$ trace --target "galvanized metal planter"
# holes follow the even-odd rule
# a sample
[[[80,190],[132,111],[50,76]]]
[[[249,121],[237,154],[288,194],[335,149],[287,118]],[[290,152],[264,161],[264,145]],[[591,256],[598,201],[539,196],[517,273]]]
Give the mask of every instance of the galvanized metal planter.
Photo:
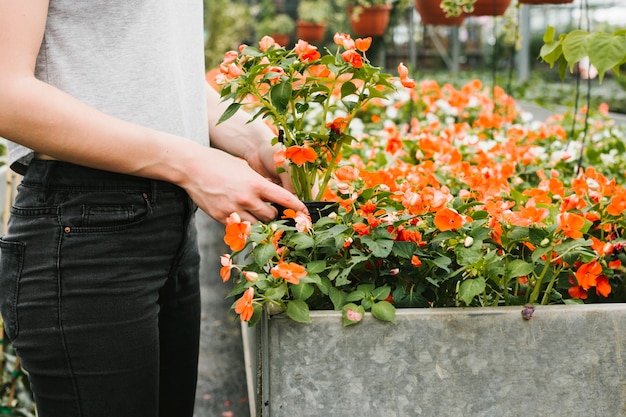
[[[272,317],[245,332],[244,341],[250,354],[247,358],[251,389],[252,416],[273,417],[395,417],[400,416],[493,417],[546,416],[555,417],[590,416],[626,416],[626,304],[598,304],[569,306],[538,306],[531,320],[523,320],[520,307],[429,309],[399,309],[396,324],[382,323],[368,315],[361,324],[342,327],[340,313],[328,311],[312,312],[312,324],[298,324],[281,315]]]

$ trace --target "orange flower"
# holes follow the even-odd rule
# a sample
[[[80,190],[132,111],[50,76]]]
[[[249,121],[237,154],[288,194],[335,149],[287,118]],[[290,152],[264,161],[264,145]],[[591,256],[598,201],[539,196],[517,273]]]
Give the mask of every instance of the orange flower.
[[[248,282],[253,282],[257,280],[258,278],[258,273],[251,271],[243,271],[242,273],[245,278]]]
[[[298,264],[293,262],[287,263],[283,262],[279,262],[279,264],[275,266],[271,269],[271,273],[273,277],[278,278],[283,278],[287,282],[295,285],[299,284],[301,278],[302,278],[308,275],[304,267]]]
[[[299,166],[303,165],[307,162],[311,163],[315,162],[318,156],[314,149],[310,147],[306,146],[299,146],[295,145],[290,147],[285,150],[285,157],[290,160],[295,164]]]
[[[352,166],[345,165],[340,167],[336,170],[334,174],[335,178],[339,181],[345,182],[349,182],[353,181],[357,179],[359,175],[359,169]]]
[[[273,158],[275,166],[279,167],[283,165],[283,164],[286,160],[286,154],[284,149],[280,149],[274,154]]]
[[[345,50],[341,55],[342,58],[344,62],[348,63],[354,67],[355,68],[361,68],[363,64],[362,56],[355,50]]]
[[[612,289],[609,282],[607,277],[603,275],[600,275],[596,280],[596,293],[601,296],[606,297],[610,294]]]
[[[594,260],[594,261],[584,264],[577,269],[576,274],[576,278],[579,286],[586,290],[591,287],[596,286],[596,281],[598,277],[602,272],[602,266],[598,262]]]
[[[259,46],[260,50],[264,52],[268,50],[269,48],[273,46],[277,46],[277,44],[273,38],[269,36],[263,36],[259,42]]]
[[[441,231],[456,230],[463,226],[464,222],[464,218],[456,210],[449,208],[444,208],[435,213],[434,223],[437,228]]]
[[[319,78],[328,78],[331,74],[331,73],[327,66],[322,64],[318,64],[316,65],[312,65],[308,67],[308,71],[311,76]]]
[[[352,39],[350,35],[344,33],[340,34],[339,33],[335,33],[333,40],[335,44],[349,50],[350,49],[354,49],[355,47],[355,43],[353,39]]]
[[[566,236],[576,239],[582,237],[582,233],[581,230],[585,224],[585,218],[579,215],[572,213],[566,212],[558,215],[557,220],[559,226],[557,230],[562,230]]]
[[[415,88],[416,84],[416,82],[412,79],[408,77],[409,73],[408,68],[402,63],[400,63],[397,68],[399,76],[400,76],[400,81],[403,86],[407,88]]]
[[[411,260],[411,264],[416,267],[418,267],[422,265],[422,263],[418,256],[417,255],[413,255]]]
[[[372,43],[372,38],[370,37],[366,37],[368,38],[359,38],[355,40],[355,45],[356,49],[361,50],[359,51],[365,52],[369,49]]]
[[[327,128],[337,135],[341,135],[343,131],[347,128],[348,124],[348,120],[346,118],[342,117],[337,117],[332,121],[327,123],[326,126]]]
[[[254,312],[253,302],[254,292],[254,288],[250,286],[245,292],[241,298],[236,302],[235,307],[235,312],[240,315],[240,321],[248,321],[251,319]]]
[[[296,225],[296,229],[300,232],[304,232],[305,233],[309,231],[312,227],[312,221],[310,216],[305,213],[301,211],[297,211],[297,212],[292,209],[286,209],[283,213],[282,219],[293,219]]]
[[[246,221],[247,222],[239,222],[227,224],[225,228],[225,233],[224,242],[229,246],[232,251],[238,251],[242,250],[245,246],[247,239],[251,232],[251,227],[250,223]]]
[[[370,232],[370,227],[363,223],[357,223],[352,226],[354,231],[360,236],[368,235]]]
[[[320,58],[320,54],[316,47],[311,45],[307,42],[303,40],[299,40],[295,47],[295,52],[298,57],[301,61],[307,62],[314,61]]]
[[[626,194],[622,193],[614,196],[607,207],[607,213],[613,216],[620,216],[626,209]]]
[[[572,298],[579,299],[583,300],[588,298],[588,294],[586,290],[581,287],[577,285],[573,286],[568,289],[568,293]]]
[[[223,281],[224,282],[226,282],[230,279],[232,266],[232,259],[231,259],[229,254],[225,254],[220,257],[220,261],[222,266],[220,269],[220,275]]]

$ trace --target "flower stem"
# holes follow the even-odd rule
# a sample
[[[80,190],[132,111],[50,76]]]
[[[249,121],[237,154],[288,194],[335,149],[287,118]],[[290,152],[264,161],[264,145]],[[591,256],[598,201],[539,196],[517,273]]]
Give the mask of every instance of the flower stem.
[[[541,284],[543,279],[549,268],[552,261],[552,257],[553,247],[547,254],[546,262],[542,271],[540,275],[535,282],[535,286],[529,298],[528,303],[533,304],[538,298],[541,288]]]

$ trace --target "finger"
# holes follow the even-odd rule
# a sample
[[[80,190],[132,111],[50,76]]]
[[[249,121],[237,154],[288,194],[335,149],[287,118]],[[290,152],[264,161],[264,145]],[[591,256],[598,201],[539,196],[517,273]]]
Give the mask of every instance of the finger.
[[[265,200],[271,202],[276,203],[286,208],[290,208],[296,211],[301,211],[307,213],[307,209],[303,202],[300,200],[293,194],[284,188],[270,183],[271,187],[267,187],[265,191],[262,196]]]
[[[250,209],[240,214],[242,221],[247,221],[253,224],[258,222],[262,222],[267,223],[272,221],[276,219],[278,212],[277,210],[268,204],[263,204],[261,208]]]

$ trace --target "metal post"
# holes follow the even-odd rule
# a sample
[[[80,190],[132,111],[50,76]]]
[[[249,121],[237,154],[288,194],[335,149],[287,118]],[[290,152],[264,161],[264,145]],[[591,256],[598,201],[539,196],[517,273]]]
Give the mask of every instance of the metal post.
[[[521,48],[518,57],[518,80],[521,82],[528,80],[530,72],[530,44],[531,40],[530,25],[530,5],[521,5],[519,10],[520,16],[520,24]]]

